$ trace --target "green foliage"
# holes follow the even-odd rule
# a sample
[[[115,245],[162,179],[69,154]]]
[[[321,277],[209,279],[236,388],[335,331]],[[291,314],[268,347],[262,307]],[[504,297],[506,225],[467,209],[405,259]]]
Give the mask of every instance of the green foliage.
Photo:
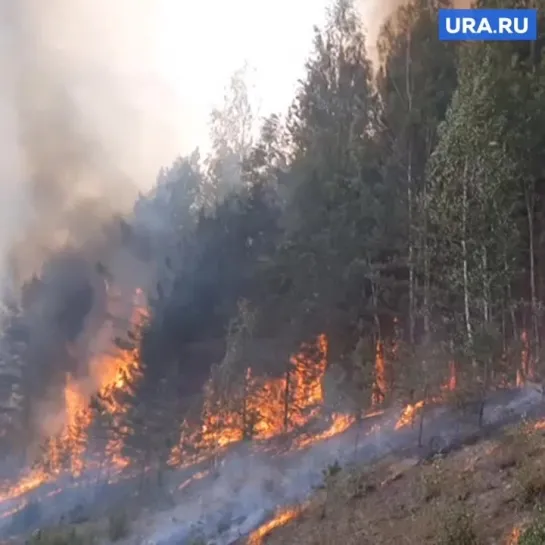
[[[518,545],[542,545],[545,541],[545,518],[541,512],[537,518],[529,527],[524,530],[520,536],[518,541]]]

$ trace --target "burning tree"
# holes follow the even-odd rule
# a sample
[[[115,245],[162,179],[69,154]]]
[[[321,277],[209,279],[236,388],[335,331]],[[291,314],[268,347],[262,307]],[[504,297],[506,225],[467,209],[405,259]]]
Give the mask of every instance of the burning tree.
[[[251,438],[253,434],[253,423],[256,417],[254,410],[248,403],[253,384],[251,372],[244,364],[244,357],[245,345],[252,336],[256,318],[255,313],[250,307],[248,301],[243,299],[238,304],[238,313],[229,323],[226,341],[226,350],[225,355],[221,363],[212,367],[210,378],[205,387],[203,414],[203,438],[204,444],[213,447],[215,442],[219,447],[244,438]]]

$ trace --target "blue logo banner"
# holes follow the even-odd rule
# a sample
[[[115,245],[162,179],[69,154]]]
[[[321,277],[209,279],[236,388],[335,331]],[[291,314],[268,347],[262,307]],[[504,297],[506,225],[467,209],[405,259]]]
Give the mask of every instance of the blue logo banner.
[[[537,9],[439,9],[439,39],[443,41],[535,41],[537,37]]]

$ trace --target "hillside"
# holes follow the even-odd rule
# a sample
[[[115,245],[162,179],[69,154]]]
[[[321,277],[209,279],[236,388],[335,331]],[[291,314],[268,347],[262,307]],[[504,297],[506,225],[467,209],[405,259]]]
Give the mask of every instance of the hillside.
[[[445,456],[438,455],[431,461],[421,462],[416,458],[405,458],[393,455],[372,466],[359,466],[343,469],[329,479],[325,488],[316,492],[309,503],[284,526],[274,529],[263,541],[268,545],[328,545],[334,543],[349,545],[386,545],[411,544],[456,545],[545,543],[545,529],[537,541],[518,541],[526,528],[540,521],[539,508],[545,499],[545,422],[521,423],[509,429],[500,437],[481,441]]]
[[[545,498],[545,419],[519,422],[497,433],[492,437],[483,437],[447,454],[426,458],[414,455],[391,454],[372,464],[360,463],[343,466],[333,463],[324,470],[324,485],[317,487],[307,502],[279,508],[276,516],[251,533],[236,541],[236,545],[328,545],[334,543],[365,545],[427,544],[434,545],[537,545],[545,543],[545,520],[540,510]],[[147,529],[157,521],[150,512],[125,510],[116,511],[108,517],[79,524],[53,526],[33,533],[28,539],[16,538],[2,542],[13,545],[87,545],[93,543],[126,545],[160,543],[146,539]],[[183,545],[222,544],[222,540],[205,541],[195,537],[180,541]],[[179,543],[170,539],[164,543]]]
[[[15,545],[25,542],[35,545],[88,545],[92,543],[128,545],[148,544],[161,545],[229,545],[300,544],[317,545],[342,542],[384,544],[476,545],[494,543],[514,545],[526,529],[541,518],[537,509],[545,498],[545,421],[541,393],[532,388],[496,393],[484,410],[484,425],[478,426],[475,413],[464,416],[452,407],[442,405],[428,411],[420,448],[418,444],[419,426],[393,411],[374,416],[358,430],[356,426],[306,448],[277,452],[235,447],[226,450],[216,468],[204,464],[165,475],[166,490],[145,507],[140,500],[114,504],[105,511],[99,507],[110,499],[102,496],[101,487],[80,482],[80,501],[85,495],[87,504],[80,504],[78,512],[68,511],[56,522],[42,522],[35,531],[25,530],[9,542]],[[57,512],[72,505],[70,483],[64,483],[68,505],[60,500],[59,488],[33,500],[20,504],[28,527],[30,517],[47,508]],[[115,488],[110,485],[106,492],[115,495]],[[543,542],[520,541],[521,545]]]

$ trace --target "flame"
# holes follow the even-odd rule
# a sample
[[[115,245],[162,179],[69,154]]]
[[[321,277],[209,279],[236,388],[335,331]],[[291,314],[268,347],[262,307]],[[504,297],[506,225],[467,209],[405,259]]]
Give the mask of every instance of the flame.
[[[4,501],[18,497],[37,488],[46,482],[48,475],[36,468],[27,475],[23,476],[15,486],[9,488],[7,492],[0,496],[0,501]]]
[[[291,507],[279,510],[272,520],[264,524],[252,533],[248,538],[247,545],[262,545],[265,537],[269,535],[274,529],[285,525],[300,515],[302,507]]]
[[[100,384],[99,395],[103,401],[106,409],[111,416],[115,426],[124,432],[130,431],[121,426],[120,417],[127,412],[127,407],[119,401],[116,394],[120,392],[131,394],[133,384],[141,377],[139,344],[143,327],[149,317],[145,295],[141,289],[137,289],[133,298],[133,307],[130,323],[131,328],[135,333],[135,341],[131,348],[121,348],[116,346],[111,354],[102,355],[95,363],[94,367]],[[119,438],[110,437],[106,446],[106,454],[115,468],[119,470],[124,469],[130,464],[130,460],[122,455],[123,445]]]
[[[457,384],[456,365],[454,361],[450,361],[449,364],[449,373],[448,390],[452,392],[456,390]]]
[[[396,430],[403,428],[414,423],[414,420],[419,411],[423,408],[425,401],[421,400],[414,404],[408,404],[404,409],[402,413],[395,426]]]
[[[77,383],[69,373],[66,378],[66,384],[64,392],[65,398],[66,423],[61,438],[61,442],[67,445],[70,455],[71,474],[75,476],[80,476],[84,468],[84,454],[86,449],[87,439],[87,430],[91,422],[91,416],[87,404],[87,400],[82,393]]]
[[[249,398],[248,406],[258,417],[253,430],[257,439],[269,439],[285,431],[289,431],[304,426],[310,419],[316,415],[323,403],[323,389],[322,380],[326,370],[328,346],[326,335],[322,334],[317,339],[314,346],[303,345],[298,353],[290,358],[289,365],[284,376],[279,379],[269,379],[260,385],[258,380],[255,384],[255,394]]]
[[[182,490],[186,488],[188,485],[197,480],[200,480],[204,478],[210,474],[210,470],[203,470],[205,471],[198,472],[193,475],[187,479],[179,485],[178,490]]]
[[[355,419],[352,415],[338,413],[333,415],[331,426],[325,431],[314,436],[301,438],[297,443],[299,448],[303,448],[319,441],[327,439],[344,432],[354,423]]]
[[[545,420],[540,420],[534,424],[533,429],[536,431],[545,429]]]
[[[383,402],[387,387],[386,384],[384,352],[384,345],[379,339],[376,344],[375,359],[375,377],[374,390],[372,394],[372,405],[376,406]]]
[[[510,533],[508,537],[506,545],[518,545],[521,535],[521,531],[520,527],[515,526]]]
[[[89,384],[78,380],[72,374],[67,374],[64,389],[64,425],[59,434],[49,437],[45,442],[43,456],[29,473],[23,476],[16,485],[9,488],[0,497],[2,501],[20,496],[50,481],[64,469],[66,459],[68,463],[68,469],[74,477],[79,477],[85,470],[85,455],[87,448],[89,427],[92,423],[92,415],[89,405]],[[138,341],[133,348],[112,347],[109,353],[99,355],[90,362],[91,378],[99,395],[105,402],[106,408],[116,423],[116,417],[127,409],[116,400],[116,392],[129,389],[139,373],[139,356]],[[132,315],[130,320],[131,328],[136,331],[136,341],[148,315],[143,290],[137,290],[134,297]],[[129,461],[121,456],[122,446],[119,441],[112,438],[106,447],[106,453],[113,465],[119,470],[127,466]],[[107,321],[101,334],[108,334],[113,344],[113,331],[108,331],[112,324]]]
[[[327,365],[327,353],[328,347],[326,335],[320,334],[313,345],[303,345],[298,353],[291,357],[283,377],[270,379],[253,377],[251,369],[247,370],[242,404],[243,409],[232,410],[225,407],[225,400],[218,393],[211,378],[205,386],[205,399],[202,412],[202,425],[200,429],[200,439],[195,438],[199,433],[191,434],[186,421],[182,425],[179,444],[171,451],[170,463],[177,465],[189,456],[184,456],[182,443],[188,442],[199,448],[213,452],[243,439],[249,427],[252,438],[260,440],[270,439],[284,432],[302,427],[317,415],[323,403],[323,390],[322,381]]]
[[[427,399],[421,400],[413,404],[408,404],[403,410],[395,426],[396,431],[409,425],[413,425],[417,415],[423,408],[426,403],[435,403],[445,399],[440,396],[432,396]],[[450,361],[449,364],[449,377],[445,384],[440,387],[440,389],[443,393],[456,391],[457,383],[456,365],[454,361]]]

